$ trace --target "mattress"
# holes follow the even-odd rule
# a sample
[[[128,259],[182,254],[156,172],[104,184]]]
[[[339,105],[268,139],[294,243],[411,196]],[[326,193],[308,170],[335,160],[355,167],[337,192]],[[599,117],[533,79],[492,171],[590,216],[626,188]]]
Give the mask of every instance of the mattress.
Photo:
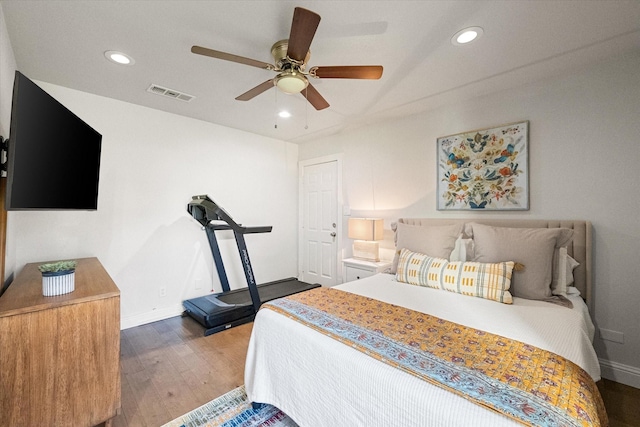
[[[276,405],[302,426],[378,425],[427,426],[510,426],[519,424],[510,419],[383,363],[271,310],[260,310],[256,318],[249,346],[245,371],[245,384],[250,401]],[[594,327],[585,304],[578,294],[568,295],[574,305],[572,309],[544,302],[515,298],[512,305],[397,282],[394,275],[380,274],[338,286],[341,290],[370,297],[531,344],[558,354],[579,365],[596,381],[600,379],[600,368],[592,344]]]

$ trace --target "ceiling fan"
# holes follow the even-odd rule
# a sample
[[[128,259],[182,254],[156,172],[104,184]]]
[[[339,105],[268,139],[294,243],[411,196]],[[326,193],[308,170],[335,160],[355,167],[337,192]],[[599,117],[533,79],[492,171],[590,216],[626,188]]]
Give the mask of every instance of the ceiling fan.
[[[300,7],[295,7],[289,38],[276,42],[270,50],[276,65],[198,46],[192,46],[191,52],[197,54],[252,66],[277,72],[275,77],[264,82],[235,98],[236,100],[247,101],[275,86],[287,94],[301,93],[318,111],[330,106],[329,104],[309,82],[309,78],[377,79],[381,78],[383,71],[383,67],[379,65],[369,66],[315,66],[306,71],[307,63],[310,57],[309,48],[318,26],[321,18],[318,14]]]

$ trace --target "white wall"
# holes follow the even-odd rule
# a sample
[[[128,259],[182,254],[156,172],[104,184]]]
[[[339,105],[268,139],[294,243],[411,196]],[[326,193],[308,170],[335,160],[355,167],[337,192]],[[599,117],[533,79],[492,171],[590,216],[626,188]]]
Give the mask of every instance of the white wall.
[[[640,208],[639,185],[640,151],[638,143],[640,132],[640,54],[613,59],[585,70],[577,70],[574,74],[487,96],[467,102],[385,123],[374,124],[300,146],[300,159],[309,159],[333,153],[344,153],[344,202],[351,206],[351,216],[372,215],[384,217],[386,228],[399,217],[468,217],[462,212],[441,212],[436,210],[436,137],[523,120],[530,120],[530,211],[505,213],[487,212],[478,214],[494,217],[585,219],[593,222],[595,245],[595,320],[597,327],[623,332],[624,345],[596,338],[595,345],[602,362],[604,375],[640,387],[640,311],[638,307],[640,296],[638,257],[640,250]],[[345,240],[344,247],[350,247],[350,242]]]
[[[297,275],[297,165],[298,149],[295,145],[50,84],[35,82],[103,135],[98,206],[98,211],[12,211],[8,213],[6,276],[18,272],[28,262],[85,257],[98,257],[121,290],[122,327],[125,328],[180,314],[182,300],[207,294],[212,288],[219,292],[220,286],[205,233],[185,210],[192,195],[207,193],[238,221],[246,225],[273,225],[272,233],[246,235],[246,241],[258,283]],[[3,20],[0,24],[0,61],[1,127],[3,136],[8,137],[9,115],[4,101],[8,95],[10,108],[15,62],[10,45]],[[232,289],[246,285],[233,235],[229,232],[218,234]],[[166,297],[160,297],[160,288],[166,288]]]
[[[11,47],[2,9],[0,6],[0,98],[0,134],[5,138],[9,136],[10,119],[12,96],[12,91],[14,76],[14,72],[16,68],[16,63],[13,51]]]

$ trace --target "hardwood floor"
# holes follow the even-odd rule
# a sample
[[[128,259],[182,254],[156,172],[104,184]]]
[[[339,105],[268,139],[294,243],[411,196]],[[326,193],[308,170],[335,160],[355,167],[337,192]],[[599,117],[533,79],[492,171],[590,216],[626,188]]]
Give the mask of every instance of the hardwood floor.
[[[252,323],[206,337],[202,336],[204,329],[191,318],[174,317],[166,320],[121,331],[122,403],[122,413],[113,420],[113,427],[158,427],[243,384],[244,366],[248,342],[252,328]],[[611,427],[625,427],[640,426],[640,390],[608,380],[601,380],[598,385],[606,405]]]
[[[121,331],[122,410],[120,415],[113,420],[113,427],[158,427],[243,384],[244,366],[248,343],[253,323],[247,324],[204,338],[204,329],[191,318],[174,317],[166,320]]]
[[[605,379],[598,382],[598,386],[606,407],[611,427],[636,427],[640,426],[640,390],[629,386]]]

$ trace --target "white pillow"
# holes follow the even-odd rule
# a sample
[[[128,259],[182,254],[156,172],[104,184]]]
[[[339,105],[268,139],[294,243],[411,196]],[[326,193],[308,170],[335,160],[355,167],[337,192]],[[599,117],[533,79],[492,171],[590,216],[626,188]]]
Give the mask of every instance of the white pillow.
[[[571,285],[573,285],[575,280],[573,274],[573,270],[574,270],[581,264],[573,258],[571,256],[567,255],[566,274],[566,286],[568,287]]]
[[[551,286],[553,295],[567,296],[568,287],[574,283],[573,269],[580,265],[576,260],[567,254],[567,247],[562,247],[558,249],[558,262],[557,266],[554,270],[553,278]]]
[[[463,238],[464,234],[461,233],[456,242],[454,248],[449,257],[449,261],[453,262],[462,261],[471,261],[475,256],[473,239],[467,238]]]
[[[581,294],[579,290],[576,287],[570,286],[567,289],[567,295],[573,295],[580,296]]]

